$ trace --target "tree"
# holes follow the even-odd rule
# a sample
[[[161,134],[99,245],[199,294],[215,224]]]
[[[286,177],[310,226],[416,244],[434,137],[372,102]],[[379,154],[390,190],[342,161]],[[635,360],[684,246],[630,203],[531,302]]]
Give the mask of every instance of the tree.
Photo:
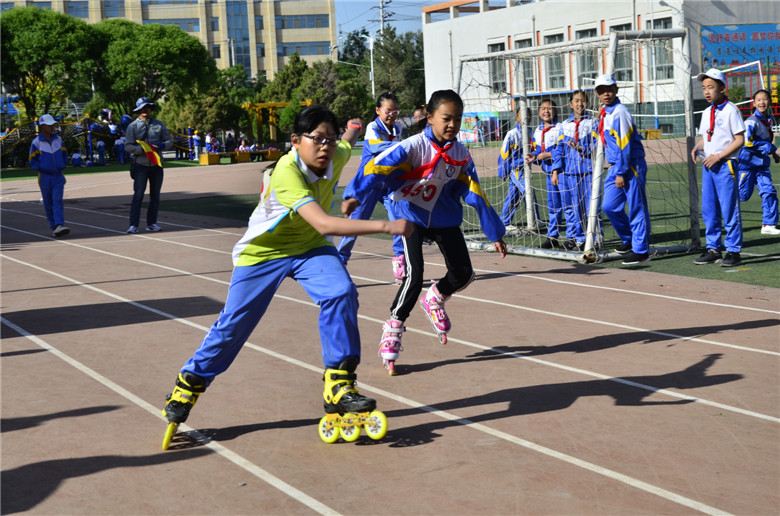
[[[271,82],[268,82],[261,92],[260,96],[263,102],[286,102],[291,100],[293,90],[299,86],[308,67],[306,61],[301,58],[297,53],[293,53],[290,57],[289,62],[276,74]]]
[[[95,25],[95,29],[105,35],[108,41],[101,55],[99,72],[95,79],[95,85],[117,112],[128,113],[135,107],[135,100],[140,97],[148,97],[155,103],[172,93],[185,94],[199,88],[205,90],[212,85],[217,75],[215,61],[197,38],[172,25],[165,26],[158,24],[141,25],[121,19],[110,19]]]
[[[374,48],[375,70],[375,82],[377,86],[377,91],[391,91],[398,97],[400,110],[410,112],[417,107],[426,104],[425,93],[424,65],[422,35],[420,31],[403,33],[400,37],[396,33],[395,28],[391,27],[385,29],[383,36],[376,41]]]
[[[339,53],[339,60],[354,63],[361,63],[369,59],[369,50],[367,46],[365,37],[370,34],[364,29],[356,30],[348,33],[340,52]]]
[[[86,93],[90,90],[96,64],[93,56],[99,56],[105,41],[92,27],[83,21],[54,11],[32,7],[10,9],[0,16],[0,31],[2,35],[0,62],[2,69],[2,82],[8,90],[19,96],[29,118],[51,111],[55,106],[64,104],[67,98]]]

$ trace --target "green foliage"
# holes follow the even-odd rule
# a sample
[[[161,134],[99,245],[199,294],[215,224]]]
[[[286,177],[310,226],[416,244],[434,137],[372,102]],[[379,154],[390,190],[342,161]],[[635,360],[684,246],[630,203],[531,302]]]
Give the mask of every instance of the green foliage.
[[[302,99],[301,99],[299,91],[296,89],[292,94],[289,105],[282,110],[279,115],[278,128],[285,133],[292,133],[294,126],[295,117],[302,109],[300,104]]]
[[[411,113],[415,108],[425,104],[425,93],[423,48],[421,31],[409,32],[398,35],[394,27],[386,27],[383,34],[374,34],[374,81],[377,96],[386,91],[392,91],[399,99],[399,106],[402,112]],[[370,97],[371,84],[369,76],[371,64],[368,38],[368,33],[364,30],[350,32],[346,38],[340,56],[340,62],[337,71],[341,81],[353,79],[363,83]],[[361,116],[373,118],[373,107],[366,112],[361,111]],[[353,81],[349,89],[353,90],[356,85]],[[356,104],[362,104],[362,100],[357,100]],[[376,98],[368,105],[373,106]]]
[[[745,87],[741,85],[733,86],[728,89],[728,95],[729,99],[733,102],[741,102],[745,97]]]
[[[281,102],[290,101],[293,90],[299,86],[308,67],[306,61],[301,58],[297,53],[293,53],[290,57],[289,61],[275,76],[273,80],[265,85],[261,92],[261,98],[263,102]]]
[[[199,40],[175,26],[165,26],[158,24],[141,25],[121,19],[110,19],[95,25],[95,30],[105,35],[108,41],[102,53],[99,70],[95,78],[95,86],[117,112],[126,113],[133,111],[136,98],[144,96],[156,103],[166,95],[188,93],[199,87],[208,88],[216,78],[216,63]]]
[[[365,120],[373,118],[372,114],[374,111],[375,100],[371,98],[370,89],[366,88],[364,82],[357,78],[341,81],[337,84],[336,93],[336,97],[330,105],[330,109],[334,112],[340,121],[345,121],[355,116],[359,116]]]
[[[99,55],[105,41],[92,27],[83,21],[54,11],[32,7],[17,7],[3,13],[0,17],[0,31],[2,35],[2,50],[0,54],[0,65],[2,69],[2,83],[11,92],[19,96],[30,119],[50,111],[55,105],[64,104],[67,96],[75,96],[89,91],[96,63],[94,57]]]
[[[376,92],[377,96],[382,92],[391,91],[398,97],[400,111],[410,113],[417,107],[426,104],[425,93],[424,64],[422,38],[422,32],[408,32],[398,36],[394,27],[384,29],[384,34],[376,40],[374,48]]]

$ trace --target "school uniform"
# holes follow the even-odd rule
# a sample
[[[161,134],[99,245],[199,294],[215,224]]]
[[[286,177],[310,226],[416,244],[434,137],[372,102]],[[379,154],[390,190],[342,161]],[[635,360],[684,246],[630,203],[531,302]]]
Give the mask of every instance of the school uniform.
[[[344,200],[355,198],[355,192],[359,187],[359,182],[362,181],[364,167],[372,158],[401,140],[402,128],[400,124],[395,124],[389,128],[378,118],[368,124],[365,134],[360,166],[356,174],[344,190]],[[350,214],[350,219],[369,220],[375,208],[377,202],[381,199],[391,221],[397,219],[392,212],[392,202],[387,195],[386,189],[383,185],[379,187],[367,193],[360,205]],[[338,246],[338,251],[345,265],[350,258],[356,240],[355,236],[341,237]],[[396,256],[404,253],[401,235],[394,235],[393,240],[393,251]]]
[[[280,158],[273,171],[264,175],[261,199],[250,218],[247,230],[235,246],[232,253],[234,268],[225,306],[194,355],[181,369],[205,378],[207,386],[218,375],[228,368],[262,317],[283,280],[288,276],[298,282],[320,308],[319,325],[323,362],[327,368],[336,368],[347,357],[360,358],[360,340],[357,323],[357,290],[329,238],[322,235],[297,213],[299,209],[310,202],[316,202],[327,212],[332,204],[341,173],[351,154],[349,142],[342,140],[324,176],[319,177],[305,165],[294,150]]]
[[[427,238],[437,243],[447,263],[447,273],[437,283],[438,292],[446,297],[464,288],[473,280],[474,275],[467,247],[460,226],[463,220],[463,201],[475,208],[483,231],[488,240],[495,242],[503,237],[505,229],[500,219],[489,203],[481,187],[474,164],[467,148],[457,140],[447,142],[441,147],[433,135],[432,127],[428,126],[424,131],[387,149],[366,164],[355,198],[360,201],[379,185],[386,184],[394,204],[395,216],[409,220],[415,225],[412,235],[403,239],[406,262],[406,273],[391,309],[392,318],[405,321],[417,301],[423,285],[423,261],[422,250],[423,240]]]
[[[738,169],[737,161],[739,150],[727,156],[721,154],[721,160],[711,168],[703,164],[702,183],[702,218],[705,224],[706,248],[720,250],[722,241],[727,252],[739,253],[743,243],[741,213],[739,201],[737,173]],[[698,132],[703,138],[703,150],[704,158],[717,154],[726,149],[734,140],[736,134],[745,132],[745,126],[737,107],[726,98],[719,105],[711,105],[703,112]],[[722,229],[727,235],[722,239]]]
[[[567,221],[567,232],[575,241],[579,245],[584,244],[592,186],[592,154],[597,149],[596,130],[597,126],[595,120],[587,114],[583,114],[580,119],[575,119],[574,114],[561,124],[558,133],[558,140],[553,157],[553,170],[559,170],[558,176],[563,198],[564,206],[570,209],[572,214],[571,220]],[[578,146],[583,146],[581,151],[569,146],[570,142]],[[568,228],[569,221],[573,227]]]
[[[618,98],[612,104],[601,109],[598,131],[605,148],[605,160],[610,166],[605,178],[602,208],[623,244],[631,244],[633,252],[640,255],[649,252],[650,220],[645,186],[647,170],[644,149],[630,113]],[[626,185],[622,188],[617,188],[614,183],[618,175],[624,178]],[[624,210],[628,203],[628,216]]]
[[[51,139],[47,139],[43,134],[39,134],[32,141],[29,154],[29,162],[31,167],[38,172],[38,181],[42,196],[47,222],[52,230],[64,224],[64,206],[63,199],[66,180],[63,174],[68,159],[67,150],[62,139],[57,135],[52,133]]]
[[[754,187],[757,187],[762,200],[762,225],[775,227],[778,222],[778,203],[777,192],[773,184],[770,170],[771,158],[777,148],[773,143],[774,139],[771,119],[767,120],[757,109],[744,123],[745,129],[745,144],[738,153],[739,200],[745,202],[751,198]]]
[[[522,124],[518,124],[509,131],[503,141],[498,160],[498,171],[499,177],[509,181],[507,194],[504,201],[500,217],[505,226],[511,225],[520,199],[525,199],[526,188],[524,174],[523,139]],[[535,195],[532,191],[533,204],[536,211],[536,220],[539,219],[538,207],[535,201]],[[528,129],[528,140],[530,145],[533,136]]]
[[[560,227],[565,219],[567,223],[567,233],[570,237],[570,227],[574,217],[571,210],[565,208],[562,197],[561,186],[552,184],[552,173],[554,169],[554,158],[550,157],[536,162],[540,165],[546,177],[548,215],[549,219],[547,230],[547,236],[550,240],[559,238]],[[556,119],[553,124],[546,127],[542,124],[536,128],[533,134],[532,155],[537,156],[543,152],[550,152],[554,154],[558,141],[559,124]]]

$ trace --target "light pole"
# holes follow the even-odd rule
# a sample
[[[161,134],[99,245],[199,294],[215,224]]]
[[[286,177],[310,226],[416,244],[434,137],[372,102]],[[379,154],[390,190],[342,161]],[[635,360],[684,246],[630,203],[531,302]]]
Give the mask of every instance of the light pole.
[[[371,64],[370,73],[370,77],[372,89],[372,99],[376,98],[375,92],[374,71],[374,66],[373,51],[374,41],[373,36],[363,35],[364,38],[368,39],[369,43],[370,58]]]

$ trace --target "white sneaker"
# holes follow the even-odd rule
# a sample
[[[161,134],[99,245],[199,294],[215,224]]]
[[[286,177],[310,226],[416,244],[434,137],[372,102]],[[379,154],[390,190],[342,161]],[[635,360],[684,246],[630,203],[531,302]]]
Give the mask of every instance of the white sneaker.
[[[63,225],[58,225],[53,231],[53,236],[56,237],[60,237],[69,234],[70,231],[71,230]]]
[[[763,225],[761,230],[761,234],[770,235],[780,235],[780,229],[774,226],[770,225]]]
[[[133,225],[132,225],[127,229],[126,234],[137,234],[138,232],[138,227]]]
[[[156,224],[152,224],[148,226],[147,225],[146,231],[149,232],[156,232],[161,231],[162,228]]]

